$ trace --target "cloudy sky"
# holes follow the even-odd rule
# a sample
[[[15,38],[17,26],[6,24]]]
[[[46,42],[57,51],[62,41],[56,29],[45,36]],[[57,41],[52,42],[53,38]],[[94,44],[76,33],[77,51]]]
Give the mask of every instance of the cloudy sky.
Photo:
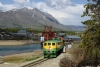
[[[50,14],[54,17],[61,23],[65,25],[82,25],[81,22],[87,19],[87,17],[83,18],[81,18],[81,16],[84,10],[85,10],[83,6],[83,5],[87,3],[87,0],[0,0],[0,10],[7,11],[13,9],[20,9],[24,7],[26,7],[30,9],[37,8],[42,11],[45,12],[49,13]]]

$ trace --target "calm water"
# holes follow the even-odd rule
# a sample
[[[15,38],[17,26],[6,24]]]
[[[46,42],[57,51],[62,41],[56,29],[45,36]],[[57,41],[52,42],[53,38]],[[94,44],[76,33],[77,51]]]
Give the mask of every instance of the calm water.
[[[42,49],[40,44],[30,44],[28,45],[13,46],[0,46],[0,56],[8,55],[13,54],[22,53],[26,52],[30,52],[34,50],[37,50]]]

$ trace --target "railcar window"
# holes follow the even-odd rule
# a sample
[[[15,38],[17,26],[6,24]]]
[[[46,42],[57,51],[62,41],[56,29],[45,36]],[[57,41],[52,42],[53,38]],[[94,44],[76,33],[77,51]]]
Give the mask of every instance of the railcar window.
[[[46,46],[46,43],[44,43],[44,46]]]
[[[50,43],[48,43],[48,46],[52,44]]]
[[[52,43],[53,47],[55,44],[56,43]]]
[[[58,44],[59,45],[60,45],[59,41]]]
[[[58,42],[58,45],[61,45],[61,42]]]

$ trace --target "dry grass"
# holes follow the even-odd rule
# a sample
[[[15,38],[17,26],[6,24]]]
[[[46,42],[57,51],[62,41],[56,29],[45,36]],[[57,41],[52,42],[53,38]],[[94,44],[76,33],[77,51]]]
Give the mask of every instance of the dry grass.
[[[16,63],[22,63],[28,61],[30,61],[40,58],[40,56],[35,56],[31,57],[23,57],[25,58],[21,57],[13,57],[5,58],[4,60],[5,62]]]
[[[65,57],[61,59],[60,62],[59,66],[62,67],[76,67],[76,65],[74,61],[66,57]]]
[[[82,61],[83,57],[83,51],[81,47],[80,49],[78,44],[73,44],[72,48],[69,50],[69,52],[73,57],[75,61],[75,62],[77,65]]]
[[[38,58],[43,56],[43,54],[42,50],[38,50],[36,51],[35,51],[27,53],[16,54],[14,55],[4,56],[4,62],[17,63],[22,63],[28,61],[34,60]]]
[[[15,63],[23,62],[24,58],[16,56],[11,56],[13,57],[4,58],[4,62],[8,62]]]

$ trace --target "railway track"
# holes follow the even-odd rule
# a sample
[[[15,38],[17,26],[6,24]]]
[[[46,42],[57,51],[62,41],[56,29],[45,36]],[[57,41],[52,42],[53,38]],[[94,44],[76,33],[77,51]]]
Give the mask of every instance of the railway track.
[[[34,67],[39,64],[44,62],[45,61],[50,60],[47,58],[44,59],[43,57],[42,59],[40,59],[36,61],[26,64],[20,67]]]

